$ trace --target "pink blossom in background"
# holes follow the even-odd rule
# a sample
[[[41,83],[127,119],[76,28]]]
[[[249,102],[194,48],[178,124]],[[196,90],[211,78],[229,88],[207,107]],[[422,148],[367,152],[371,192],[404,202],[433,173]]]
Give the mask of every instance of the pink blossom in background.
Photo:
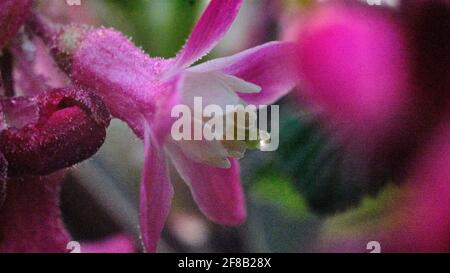
[[[394,126],[399,122],[397,118],[405,109],[410,94],[409,81],[409,58],[407,48],[407,39],[398,19],[388,10],[370,7],[361,4],[337,1],[323,4],[312,8],[303,14],[304,18],[294,24],[300,29],[298,36],[298,42],[299,66],[302,82],[299,93],[318,108],[327,113],[331,120],[342,131],[346,131],[367,150],[367,144],[372,145],[381,138]]]
[[[450,213],[449,209],[450,193],[448,115],[450,107],[448,96],[450,84],[450,6],[448,1],[435,0],[425,1],[403,1],[397,10],[384,7],[371,7],[362,4],[340,1],[317,4],[309,11],[306,19],[297,21],[295,26],[299,29],[298,40],[298,66],[301,82],[297,92],[313,106],[325,112],[329,119],[346,138],[346,143],[359,151],[367,160],[367,165],[377,177],[401,184],[401,192],[380,218],[366,223],[366,230],[352,236],[346,236],[323,246],[325,250],[340,251],[366,251],[363,247],[367,240],[379,240],[385,252],[445,252],[449,250],[450,234]]]

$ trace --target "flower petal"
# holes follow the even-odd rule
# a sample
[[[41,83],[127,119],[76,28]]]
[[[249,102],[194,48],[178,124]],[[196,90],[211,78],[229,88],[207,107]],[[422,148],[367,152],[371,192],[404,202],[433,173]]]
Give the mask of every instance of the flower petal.
[[[13,123],[9,118],[9,128],[0,132],[0,148],[8,162],[8,175],[15,177],[25,175],[46,175],[60,169],[65,168],[84,160],[93,155],[103,143],[110,118],[109,113],[102,101],[96,96],[86,90],[68,89],[54,89],[35,98],[29,99],[19,98],[0,100],[2,107],[1,111],[15,111],[8,116],[14,117]],[[38,105],[37,121],[27,124],[18,116],[24,115],[31,120],[35,109],[29,105]],[[23,107],[16,108],[11,106],[18,106],[19,104]]]
[[[7,196],[4,205],[0,210],[0,252],[67,252],[66,246],[70,239],[69,235],[65,229],[61,219],[61,213],[59,207],[59,196],[61,183],[63,179],[63,173],[57,173],[46,177],[30,177],[8,180]]]
[[[240,94],[240,96],[245,102],[256,104],[271,104],[289,92],[298,83],[298,74],[296,71],[296,57],[295,44],[287,42],[271,42],[260,46],[252,48],[232,56],[213,60],[188,69],[193,72],[205,72],[220,71],[261,87],[261,92],[254,94]]]
[[[140,199],[140,225],[142,238],[146,252],[155,252],[167,217],[171,206],[171,202],[173,195],[173,189],[170,180],[163,150],[159,146],[155,144],[154,138],[149,128],[146,128],[145,135],[145,158],[143,171],[141,180]]]
[[[241,6],[242,0],[229,0],[225,1],[221,0],[212,0],[196,25],[183,49],[179,53],[176,58],[176,62],[171,73],[175,72],[179,69],[186,68],[202,57],[215,47],[219,41],[225,34],[231,26],[237,15]]]
[[[231,166],[228,157],[228,152],[219,140],[207,140],[203,138],[200,140],[180,140],[172,143],[178,146],[185,156],[194,161],[200,163],[206,164],[217,167],[224,168],[228,168]]]
[[[194,98],[198,97],[202,99],[202,105],[219,105],[224,112],[227,105],[236,105],[241,104],[238,96],[226,80],[225,82],[219,73],[209,72],[205,73],[185,72],[185,79],[181,91],[181,103],[188,106],[193,113],[196,109],[194,106]]]
[[[171,126],[175,120],[175,119],[171,117],[171,112],[174,106],[179,104],[181,99],[181,93],[182,87],[184,83],[184,73],[172,78],[168,81],[162,84],[166,90],[170,90],[167,95],[161,98],[155,110],[154,114],[149,117],[147,117],[148,121],[152,126],[152,130],[154,135],[155,140],[158,145],[162,145],[162,144],[170,132]]]
[[[242,224],[246,217],[246,213],[243,189],[240,180],[240,171],[238,161],[234,159],[230,159],[231,165],[229,169],[218,168],[195,162],[186,157],[178,147],[169,143],[166,146],[174,165],[181,176],[190,187],[194,198],[202,212],[210,219],[216,223],[228,225],[237,225]]]

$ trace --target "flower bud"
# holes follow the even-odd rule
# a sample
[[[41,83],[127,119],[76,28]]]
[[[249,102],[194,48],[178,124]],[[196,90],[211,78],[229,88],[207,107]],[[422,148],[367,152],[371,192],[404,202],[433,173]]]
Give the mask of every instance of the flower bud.
[[[70,166],[86,159],[93,155],[99,148],[105,139],[106,129],[110,120],[109,112],[101,100],[93,94],[84,90],[67,88],[51,90],[35,98],[17,98],[1,101],[6,116],[13,116],[7,128],[0,133],[0,148],[8,162],[8,175],[12,177],[27,175],[45,175]],[[37,109],[37,113],[32,109]]]

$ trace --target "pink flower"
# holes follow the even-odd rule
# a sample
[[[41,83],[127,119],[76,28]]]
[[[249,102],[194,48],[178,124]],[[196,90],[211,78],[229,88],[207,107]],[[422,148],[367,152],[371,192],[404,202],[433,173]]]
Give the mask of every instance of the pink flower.
[[[420,0],[416,1],[403,1],[398,10],[370,7],[360,4],[341,1],[316,6],[302,26],[298,39],[299,71],[303,82],[301,91],[314,105],[322,108],[338,126],[350,136],[347,141],[367,159],[366,166],[379,181],[392,181],[403,184],[402,192],[381,218],[366,224],[369,234],[363,230],[350,238],[343,238],[346,242],[336,250],[361,251],[368,239],[381,241],[384,251],[448,251],[450,235],[449,216],[450,185],[448,181],[449,173],[449,143],[448,116],[450,108],[448,93],[450,85],[450,31],[450,4],[443,0]]]
[[[408,100],[409,82],[409,57],[407,47],[407,39],[398,19],[388,10],[370,7],[366,5],[341,1],[319,4],[306,13],[299,28],[298,41],[299,67],[302,78],[302,96],[307,98],[316,106],[328,114],[341,130],[346,131],[357,141],[362,141],[359,145],[367,149],[367,145],[375,142],[396,123],[395,119],[401,114]]]
[[[449,81],[449,66],[448,18],[449,7],[448,2],[440,0],[430,1],[403,1],[401,6],[397,10],[386,7],[372,7],[357,2],[347,1],[327,2],[313,6],[299,28],[298,39],[298,66],[301,83],[298,93],[305,98],[315,107],[324,112],[351,149],[366,162],[369,168],[378,167],[373,175],[378,176],[381,171],[400,173],[407,163],[406,161],[427,136],[429,129],[436,125],[448,105],[445,95],[448,91]]]
[[[202,15],[182,50],[173,59],[150,58],[120,33],[111,29],[93,29],[76,26],[65,27],[54,37],[47,35],[46,40],[54,45],[56,57],[68,72],[72,80],[79,85],[95,90],[103,99],[114,116],[125,121],[145,143],[145,160],[141,184],[140,221],[142,237],[147,251],[155,251],[162,230],[171,205],[173,190],[169,179],[165,151],[183,178],[188,184],[197,203],[204,214],[217,223],[233,225],[242,223],[246,216],[243,192],[239,175],[239,162],[232,157],[242,153],[241,145],[225,145],[219,141],[189,141],[177,142],[166,136],[172,123],[170,112],[173,106],[181,103],[191,105],[195,96],[202,97],[204,104],[233,105],[246,103],[269,104],[286,94],[295,84],[296,74],[293,68],[294,47],[291,43],[272,42],[247,50],[230,57],[217,59],[195,66],[191,66],[211,50],[225,34],[237,16],[242,0],[213,0]],[[43,31],[37,27],[38,33]]]

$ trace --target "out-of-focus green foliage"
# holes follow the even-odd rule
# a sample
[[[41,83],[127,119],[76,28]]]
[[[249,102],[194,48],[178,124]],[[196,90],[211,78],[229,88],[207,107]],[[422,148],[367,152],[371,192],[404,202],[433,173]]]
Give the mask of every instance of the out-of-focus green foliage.
[[[254,248],[261,251],[280,252],[305,252],[313,250],[320,231],[321,223],[320,219],[310,214],[302,218],[296,217],[292,217],[283,210],[276,206],[274,206],[269,202],[253,200],[250,204],[248,209],[249,213],[248,218],[248,228],[251,234],[252,240],[257,247]]]
[[[282,212],[297,218],[302,218],[309,215],[309,211],[303,198],[294,188],[288,177],[284,176],[280,173],[277,173],[277,170],[273,168],[268,168],[259,174],[256,182],[252,186],[250,190],[255,197],[266,202],[274,205],[279,208]]]
[[[283,172],[289,175],[295,188],[304,196],[310,208],[316,213],[327,214],[345,210],[358,204],[360,200],[368,191],[368,182],[362,169],[357,163],[338,143],[332,134],[326,130],[318,119],[310,117],[306,118],[291,114],[282,118],[280,126],[280,146],[276,163]]]
[[[389,230],[389,226],[392,224],[392,220],[389,216],[393,202],[401,193],[399,187],[393,185],[389,185],[382,190],[376,197],[367,197],[363,199],[359,207],[344,213],[338,214],[328,219],[324,224],[323,233],[323,237],[332,239],[337,238],[354,237],[358,235],[368,235],[377,230]]]
[[[104,0],[106,9],[106,13],[103,19],[107,24],[116,27],[130,36],[137,45],[141,46],[152,56],[169,57],[173,57],[182,46],[187,38],[198,16],[201,6],[202,0],[134,0],[130,1],[116,0]]]
[[[282,252],[297,252],[310,251],[313,247],[320,229],[321,221],[315,216],[309,210],[303,197],[294,187],[289,178],[281,173],[274,167],[267,166],[259,169],[248,189],[248,194],[250,198],[249,213],[249,227],[251,235],[261,251]]]

